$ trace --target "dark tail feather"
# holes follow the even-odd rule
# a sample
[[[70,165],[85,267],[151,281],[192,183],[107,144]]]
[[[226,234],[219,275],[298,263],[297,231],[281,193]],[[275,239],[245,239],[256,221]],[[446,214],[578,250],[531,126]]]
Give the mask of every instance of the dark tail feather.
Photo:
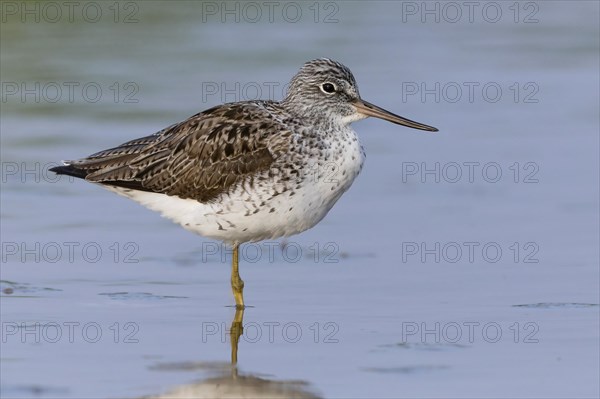
[[[62,175],[66,175],[84,179],[89,172],[85,170],[80,169],[72,165],[64,165],[62,166],[58,166],[48,169],[51,171],[56,173],[57,174]]]

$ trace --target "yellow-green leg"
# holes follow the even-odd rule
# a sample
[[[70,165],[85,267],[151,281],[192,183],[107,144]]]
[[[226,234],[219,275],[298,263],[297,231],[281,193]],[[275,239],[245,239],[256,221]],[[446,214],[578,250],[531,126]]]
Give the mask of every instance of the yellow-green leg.
[[[237,373],[237,368],[236,368],[238,357],[238,348],[239,340],[243,333],[243,321],[244,309],[237,308],[234,318],[232,322],[230,330],[231,346],[231,362],[233,367],[234,377]]]
[[[233,248],[232,271],[231,279],[231,283],[232,289],[236,304],[236,308],[240,309],[244,309],[243,293],[244,283],[239,274],[239,244],[235,244]]]

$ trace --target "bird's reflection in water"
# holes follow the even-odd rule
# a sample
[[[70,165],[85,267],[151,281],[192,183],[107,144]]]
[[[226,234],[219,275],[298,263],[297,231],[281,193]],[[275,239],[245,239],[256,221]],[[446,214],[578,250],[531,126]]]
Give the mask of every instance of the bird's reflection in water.
[[[291,398],[299,399],[320,398],[312,392],[309,383],[302,381],[279,381],[256,377],[251,374],[239,372],[237,364],[238,358],[238,347],[240,338],[243,334],[243,323],[244,309],[237,309],[230,329],[231,353],[231,364],[207,364],[191,363],[161,366],[160,369],[208,369],[220,375],[187,385],[182,385],[170,390],[162,395],[149,397],[154,399],[165,398],[179,399],[214,398]]]

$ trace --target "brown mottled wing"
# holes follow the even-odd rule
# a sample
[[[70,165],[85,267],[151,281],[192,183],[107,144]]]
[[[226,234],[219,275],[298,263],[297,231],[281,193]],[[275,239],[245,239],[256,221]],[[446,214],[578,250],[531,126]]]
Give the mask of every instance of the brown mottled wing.
[[[185,121],[162,130],[154,135],[130,141],[112,149],[102,151],[82,160],[70,162],[68,166],[80,172],[85,170],[85,179],[93,182],[139,190],[161,193],[208,202],[229,190],[245,178],[269,169],[278,151],[284,149],[282,140],[291,135],[265,109],[256,103],[248,102],[219,106],[193,116]]]

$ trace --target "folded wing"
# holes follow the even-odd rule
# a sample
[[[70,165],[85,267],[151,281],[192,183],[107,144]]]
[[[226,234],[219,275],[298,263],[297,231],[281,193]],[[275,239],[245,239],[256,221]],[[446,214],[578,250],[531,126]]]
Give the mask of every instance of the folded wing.
[[[83,178],[91,182],[138,190],[155,192],[208,202],[227,192],[244,180],[269,169],[277,156],[278,151],[286,148],[284,141],[292,135],[277,121],[269,117],[270,113],[258,104],[250,102],[220,106],[210,109],[152,135],[127,142],[117,147],[102,151],[80,160],[66,162],[66,165],[50,169],[56,172]]]

